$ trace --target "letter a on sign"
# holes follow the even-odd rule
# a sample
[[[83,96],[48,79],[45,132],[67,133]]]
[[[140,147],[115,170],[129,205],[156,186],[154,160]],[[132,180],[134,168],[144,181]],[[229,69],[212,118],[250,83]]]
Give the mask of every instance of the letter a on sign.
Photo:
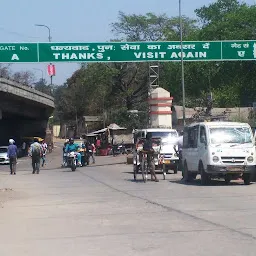
[[[48,69],[48,75],[51,76],[55,76],[56,72],[55,69],[55,65],[52,64],[48,65],[47,71]]]

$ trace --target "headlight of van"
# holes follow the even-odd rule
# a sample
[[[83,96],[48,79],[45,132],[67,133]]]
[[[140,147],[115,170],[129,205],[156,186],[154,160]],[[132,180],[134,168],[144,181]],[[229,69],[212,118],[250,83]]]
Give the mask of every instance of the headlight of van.
[[[255,160],[254,159],[252,156],[249,156],[247,159],[248,162],[251,163]]]
[[[214,156],[213,158],[213,162],[217,163],[218,161],[219,163],[219,157],[218,156]]]

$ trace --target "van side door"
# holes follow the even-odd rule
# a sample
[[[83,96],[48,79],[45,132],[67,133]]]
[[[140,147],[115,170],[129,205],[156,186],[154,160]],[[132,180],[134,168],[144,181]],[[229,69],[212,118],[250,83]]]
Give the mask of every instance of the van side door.
[[[206,131],[206,127],[203,125],[200,126],[200,132],[199,141],[198,150],[199,148],[198,155],[199,153],[198,159],[199,161],[201,160],[203,164],[204,169],[208,168],[207,167],[208,151],[208,144]],[[199,162],[197,163],[199,164]]]
[[[199,125],[194,126],[187,127],[184,129],[183,146],[183,160],[186,160],[188,169],[190,171],[197,171],[196,164],[196,162],[198,158],[198,150],[197,146],[198,142],[198,137]]]
[[[191,140],[191,158],[191,163],[192,163],[189,170],[194,172],[198,170],[198,156],[199,150],[198,146],[199,130],[199,125],[197,125],[192,127],[190,136]]]

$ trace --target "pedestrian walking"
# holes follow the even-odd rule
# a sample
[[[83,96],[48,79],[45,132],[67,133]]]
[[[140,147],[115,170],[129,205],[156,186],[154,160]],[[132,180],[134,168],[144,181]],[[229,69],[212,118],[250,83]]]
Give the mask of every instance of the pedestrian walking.
[[[29,154],[32,159],[32,164],[33,172],[31,173],[35,174],[35,173],[39,174],[40,170],[40,161],[43,154],[43,150],[41,145],[39,143],[37,138],[35,138],[34,140],[34,144],[33,142],[30,147]]]
[[[102,140],[98,137],[96,141],[96,155],[100,155],[101,141]]]
[[[95,163],[95,159],[96,147],[94,143],[91,144],[92,150],[92,154],[91,155],[93,162],[94,165]]]
[[[23,157],[27,156],[27,151],[26,153],[27,146],[25,140],[22,144],[22,153]]]
[[[17,145],[16,147],[15,142],[12,138],[11,140],[10,138],[9,143],[7,154],[10,162],[10,172],[11,176],[12,174],[16,175],[17,156]]]
[[[42,168],[45,164],[46,160],[47,146],[47,142],[46,144],[45,140],[43,140],[41,145],[42,147],[43,152],[42,155]]]

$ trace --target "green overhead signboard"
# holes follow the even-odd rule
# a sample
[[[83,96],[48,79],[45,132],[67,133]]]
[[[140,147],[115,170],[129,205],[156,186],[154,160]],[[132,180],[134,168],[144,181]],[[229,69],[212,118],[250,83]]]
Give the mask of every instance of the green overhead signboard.
[[[134,42],[90,43],[4,43],[0,43],[0,63],[57,62],[134,62],[157,61],[180,61],[181,57],[181,46],[179,41],[174,42]],[[223,61],[256,60],[256,41],[207,41],[203,42],[197,41],[192,42],[183,42],[183,53],[184,61]]]

